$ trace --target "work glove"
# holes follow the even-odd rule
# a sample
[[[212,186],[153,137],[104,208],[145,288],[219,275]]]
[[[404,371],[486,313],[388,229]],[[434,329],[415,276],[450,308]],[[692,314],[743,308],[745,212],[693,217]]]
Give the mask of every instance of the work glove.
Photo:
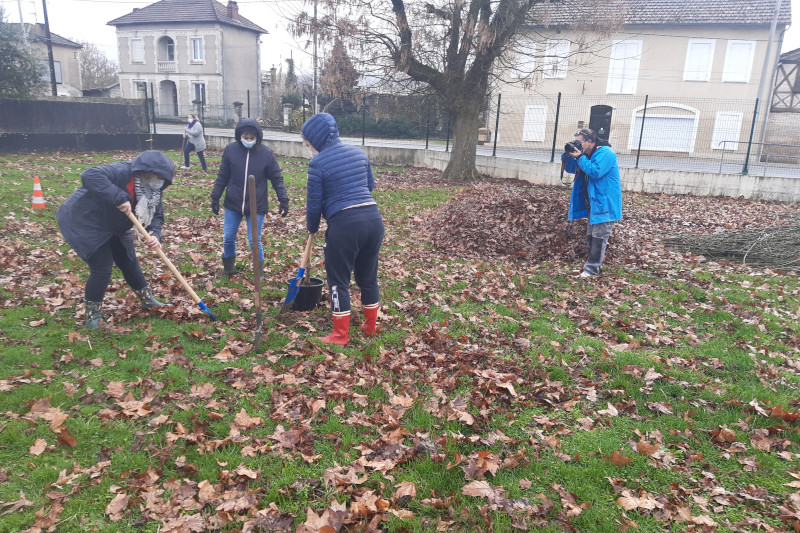
[[[220,207],[219,202],[219,198],[213,198],[212,196],[211,201],[211,209],[214,215],[218,215]]]
[[[285,217],[288,215],[289,209],[288,203],[281,203],[279,207],[279,213],[281,217]]]

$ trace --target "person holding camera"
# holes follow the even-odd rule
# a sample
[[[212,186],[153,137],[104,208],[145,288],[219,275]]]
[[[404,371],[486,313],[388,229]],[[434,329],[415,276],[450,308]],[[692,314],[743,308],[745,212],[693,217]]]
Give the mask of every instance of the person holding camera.
[[[598,137],[592,129],[582,129],[574,134],[575,140],[566,144],[562,159],[566,172],[575,174],[568,214],[568,221],[583,218],[588,218],[587,239],[588,256],[580,275],[581,279],[595,276],[600,273],[608,241],[616,221],[622,219],[622,199],[619,167],[616,154],[607,141]]]

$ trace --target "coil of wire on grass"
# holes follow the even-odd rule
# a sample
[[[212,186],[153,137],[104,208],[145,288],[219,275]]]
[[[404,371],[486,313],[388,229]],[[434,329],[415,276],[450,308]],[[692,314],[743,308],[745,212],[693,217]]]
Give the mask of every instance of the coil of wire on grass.
[[[795,221],[792,225],[727,231],[704,235],[694,235],[680,234],[664,239],[665,246],[674,250],[700,255],[710,259],[721,259],[740,262],[744,265],[769,268],[790,269],[800,266],[800,225],[795,217]]]

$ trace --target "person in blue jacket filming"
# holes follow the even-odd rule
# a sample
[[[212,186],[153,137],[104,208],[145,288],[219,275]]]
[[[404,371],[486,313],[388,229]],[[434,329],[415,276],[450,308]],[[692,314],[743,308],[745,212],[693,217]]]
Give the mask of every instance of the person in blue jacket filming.
[[[616,154],[608,142],[601,138],[591,129],[582,129],[574,134],[575,140],[565,145],[565,152],[561,154],[565,172],[575,174],[568,214],[568,221],[584,218],[588,218],[587,239],[588,256],[580,276],[584,278],[595,276],[600,273],[606,250],[607,244],[615,223],[622,218],[622,199],[619,167]]]

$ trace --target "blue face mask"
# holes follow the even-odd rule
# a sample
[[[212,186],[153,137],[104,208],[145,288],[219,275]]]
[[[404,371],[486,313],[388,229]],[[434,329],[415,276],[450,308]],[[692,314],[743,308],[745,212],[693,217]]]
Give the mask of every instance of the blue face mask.
[[[240,139],[244,147],[249,149],[253,147],[256,143],[257,142],[256,140],[250,141],[248,141],[243,138]]]

